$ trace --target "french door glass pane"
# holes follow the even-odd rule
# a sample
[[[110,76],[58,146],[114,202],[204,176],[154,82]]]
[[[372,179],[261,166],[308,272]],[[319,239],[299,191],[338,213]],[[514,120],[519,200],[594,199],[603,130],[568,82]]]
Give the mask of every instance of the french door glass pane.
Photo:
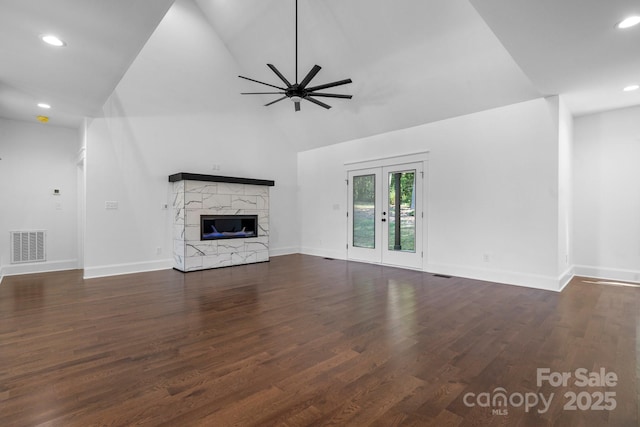
[[[353,246],[364,248],[375,248],[375,174],[370,175],[353,176]]]
[[[389,187],[389,207],[388,249],[394,251],[415,252],[416,227],[415,220],[415,182],[416,174],[414,169],[409,171],[398,171],[390,172],[388,177]]]

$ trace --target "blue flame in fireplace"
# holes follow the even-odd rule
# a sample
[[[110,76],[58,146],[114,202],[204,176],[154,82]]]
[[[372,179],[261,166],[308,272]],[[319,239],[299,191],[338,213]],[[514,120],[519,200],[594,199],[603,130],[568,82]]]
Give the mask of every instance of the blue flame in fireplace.
[[[203,233],[203,238],[208,239],[216,238],[235,237],[252,237],[256,234],[251,231],[246,231],[244,227],[241,231],[233,232],[219,232],[212,224],[211,227],[213,231],[209,233]]]

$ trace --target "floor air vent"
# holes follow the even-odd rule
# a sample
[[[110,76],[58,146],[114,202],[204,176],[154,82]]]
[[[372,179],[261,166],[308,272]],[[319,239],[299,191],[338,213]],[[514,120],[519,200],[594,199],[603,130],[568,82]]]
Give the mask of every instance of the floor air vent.
[[[45,231],[14,231],[10,233],[11,235],[11,264],[20,263],[46,261],[45,244],[45,239],[46,235]]]

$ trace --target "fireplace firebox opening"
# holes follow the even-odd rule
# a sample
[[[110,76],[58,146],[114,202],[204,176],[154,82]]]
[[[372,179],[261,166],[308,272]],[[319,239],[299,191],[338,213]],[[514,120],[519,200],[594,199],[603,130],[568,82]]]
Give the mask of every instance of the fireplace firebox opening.
[[[231,239],[236,238],[248,238],[257,237],[258,223],[258,215],[201,215],[201,240]]]

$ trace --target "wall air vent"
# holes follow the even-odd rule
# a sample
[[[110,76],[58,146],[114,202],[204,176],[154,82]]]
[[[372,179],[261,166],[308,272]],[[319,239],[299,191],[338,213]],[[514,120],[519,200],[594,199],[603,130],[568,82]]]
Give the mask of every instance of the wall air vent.
[[[33,262],[41,262],[46,260],[45,241],[46,233],[43,229],[36,231],[14,231],[10,232],[11,240],[11,264]]]

